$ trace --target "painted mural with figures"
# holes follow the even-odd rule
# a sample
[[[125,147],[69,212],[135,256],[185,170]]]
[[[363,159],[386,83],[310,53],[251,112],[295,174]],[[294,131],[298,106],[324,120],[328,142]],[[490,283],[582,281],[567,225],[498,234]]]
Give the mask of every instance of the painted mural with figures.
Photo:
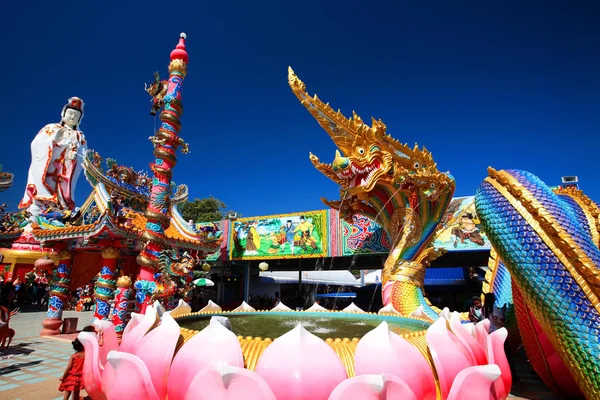
[[[305,258],[324,257],[328,256],[328,245],[327,210],[320,210],[300,213],[248,218],[239,219],[233,222],[229,249],[231,259],[243,259],[292,258]]]
[[[474,196],[453,198],[444,216],[440,222],[439,229],[434,242],[434,247],[443,248],[450,250],[481,250],[490,249],[490,243],[481,225],[475,209]]]
[[[474,196],[453,198],[447,211],[440,223],[440,227],[434,239],[434,247],[443,248],[449,251],[476,250],[483,250],[490,249],[490,243],[477,216],[474,205]],[[379,224],[363,215],[354,215],[352,224],[338,218],[336,210],[329,210],[332,214],[332,227],[338,220],[341,239],[339,244],[332,240],[331,249],[331,256],[351,256],[357,254],[387,254],[391,246],[389,239]]]

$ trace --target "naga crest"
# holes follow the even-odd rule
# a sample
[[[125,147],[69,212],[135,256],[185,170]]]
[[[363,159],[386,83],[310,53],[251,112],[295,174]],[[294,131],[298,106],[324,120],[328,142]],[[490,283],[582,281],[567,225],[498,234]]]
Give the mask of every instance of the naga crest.
[[[149,86],[145,83],[145,90],[152,98],[152,105],[150,115],[156,115],[157,111],[164,106],[164,98],[167,92],[168,84],[167,80],[160,80],[159,72],[154,72],[155,81]]]
[[[158,258],[159,264],[163,273],[163,277],[165,273],[170,276],[174,276],[181,277],[190,274],[196,264],[196,260],[188,252],[184,252],[182,256],[178,256],[176,251],[172,249],[165,249],[160,254]]]
[[[370,127],[354,112],[352,118],[346,118],[339,110],[335,112],[329,105],[322,102],[316,95],[310,96],[306,91],[306,86],[295,74],[289,67],[288,79],[291,89],[301,102],[330,136],[338,148],[331,164],[323,163],[311,153],[310,158],[315,167],[326,176],[341,186],[343,197],[342,202],[323,200],[327,205],[340,211],[344,218],[358,212],[368,215],[378,210],[369,209],[368,199],[373,196],[374,192],[387,191],[387,197],[394,197],[398,191],[410,197],[415,193],[429,201],[434,201],[442,194],[454,190],[454,180],[450,175],[439,172],[430,152],[425,147],[421,149],[416,145],[412,148],[395,140],[387,133],[386,126],[381,120],[373,119]]]

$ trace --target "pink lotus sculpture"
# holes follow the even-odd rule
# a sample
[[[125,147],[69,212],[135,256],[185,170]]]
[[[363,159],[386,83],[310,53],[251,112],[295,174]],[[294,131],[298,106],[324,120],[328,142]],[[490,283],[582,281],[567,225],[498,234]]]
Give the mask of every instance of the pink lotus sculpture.
[[[440,399],[463,400],[506,399],[510,391],[512,380],[503,345],[508,333],[504,328],[488,335],[489,321],[476,324],[461,324],[458,312],[451,314],[446,310],[427,330],[426,339],[434,368],[415,346],[389,330],[385,322],[365,335],[357,345],[354,362],[356,377],[349,378],[340,359],[327,343],[299,326],[275,340],[265,350],[258,361],[255,372],[245,369],[240,343],[235,334],[213,319],[209,325],[182,345],[180,338],[180,327],[170,314],[149,306],[145,315],[134,314],[123,334],[120,346],[111,322],[99,321],[95,324],[104,330],[104,345],[99,347],[94,333],[81,332],[79,338],[87,350],[83,376],[85,389],[92,399],[123,400],[139,399],[158,400],[225,399],[266,400],[323,400]]]

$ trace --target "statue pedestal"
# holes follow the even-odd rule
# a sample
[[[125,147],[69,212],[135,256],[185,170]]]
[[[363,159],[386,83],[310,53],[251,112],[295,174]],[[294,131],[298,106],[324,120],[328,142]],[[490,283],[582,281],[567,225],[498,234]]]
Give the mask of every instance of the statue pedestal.
[[[45,328],[41,331],[40,336],[45,336],[56,335],[60,334],[60,328],[64,321],[60,318],[45,318],[41,325]]]

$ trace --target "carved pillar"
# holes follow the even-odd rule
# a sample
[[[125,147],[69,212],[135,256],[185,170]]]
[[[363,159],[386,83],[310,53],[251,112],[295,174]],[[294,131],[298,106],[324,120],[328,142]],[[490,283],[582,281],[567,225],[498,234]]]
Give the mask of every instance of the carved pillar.
[[[69,297],[70,276],[72,269],[72,263],[73,253],[63,249],[58,255],[59,260],[57,268],[54,271],[52,282],[50,289],[50,297],[48,305],[47,317],[42,323],[44,328],[39,335],[55,335],[60,333],[60,328],[63,322],[62,317],[64,303]]]
[[[142,239],[146,241],[145,245],[137,258],[140,267],[140,271],[134,286],[136,290],[136,312],[144,313],[146,308],[151,302],[157,288],[156,282],[157,272],[161,267],[159,258],[164,249],[169,248],[170,244],[165,235],[165,231],[170,225],[170,203],[172,170],[177,163],[176,152],[180,145],[184,154],[188,152],[187,145],[178,135],[181,128],[180,117],[183,111],[182,102],[182,85],[187,72],[188,55],[185,46],[185,34],[181,34],[179,43],[170,55],[171,61],[169,65],[169,78],[166,84],[166,93],[161,102],[155,94],[155,105],[163,108],[160,114],[161,126],[153,137],[155,162],[150,166],[154,174],[152,184],[151,196],[145,215],[147,220]]]
[[[122,276],[117,281],[117,287],[115,297],[115,303],[113,311],[111,315],[111,320],[115,326],[115,330],[118,337],[121,337],[126,325],[130,318],[130,314],[129,301],[131,300],[133,291],[132,288],[132,280],[127,276]]]
[[[103,266],[101,270],[94,289],[95,295],[95,306],[94,319],[108,319],[110,308],[109,301],[113,299],[116,286],[116,279],[115,274],[117,262],[120,254],[119,248],[107,247],[102,250]]]

